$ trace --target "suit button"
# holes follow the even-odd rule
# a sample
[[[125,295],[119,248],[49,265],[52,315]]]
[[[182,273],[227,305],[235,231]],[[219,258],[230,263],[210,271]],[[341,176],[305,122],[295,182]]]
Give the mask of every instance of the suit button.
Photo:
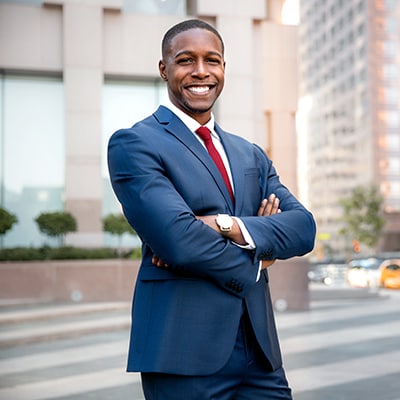
[[[270,251],[268,252],[264,252],[259,254],[257,258],[259,260],[257,261],[267,260],[271,258],[272,254],[272,252]]]
[[[235,291],[238,293],[242,292],[243,289],[242,284],[240,284],[237,280],[233,279],[230,279],[232,280],[226,282],[226,287]]]

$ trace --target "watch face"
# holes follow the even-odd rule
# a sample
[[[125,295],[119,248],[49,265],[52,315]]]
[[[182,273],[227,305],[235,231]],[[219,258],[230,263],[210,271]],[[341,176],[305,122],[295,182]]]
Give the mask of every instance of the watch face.
[[[229,232],[231,229],[233,225],[233,221],[231,217],[228,215],[224,214],[220,214],[219,216],[218,214],[216,221],[221,231],[225,232]]]

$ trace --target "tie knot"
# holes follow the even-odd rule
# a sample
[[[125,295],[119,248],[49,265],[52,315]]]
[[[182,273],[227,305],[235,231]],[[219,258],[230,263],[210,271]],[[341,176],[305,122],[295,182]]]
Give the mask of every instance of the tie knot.
[[[211,140],[211,131],[205,126],[200,126],[196,131],[196,132],[202,140],[206,142],[206,141]]]

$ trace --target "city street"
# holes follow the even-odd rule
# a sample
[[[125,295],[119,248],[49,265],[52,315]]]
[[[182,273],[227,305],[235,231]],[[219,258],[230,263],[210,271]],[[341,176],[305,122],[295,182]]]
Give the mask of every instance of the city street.
[[[143,399],[138,374],[125,374],[125,366],[128,338],[129,314],[129,303],[108,304],[100,305],[48,306],[36,306],[29,310],[9,306],[0,308],[0,400],[40,400],[51,399],[66,400],[89,399],[138,400]],[[381,291],[377,294],[355,289],[313,286],[311,311],[277,313],[277,320],[285,366],[296,400],[400,400],[400,291]]]

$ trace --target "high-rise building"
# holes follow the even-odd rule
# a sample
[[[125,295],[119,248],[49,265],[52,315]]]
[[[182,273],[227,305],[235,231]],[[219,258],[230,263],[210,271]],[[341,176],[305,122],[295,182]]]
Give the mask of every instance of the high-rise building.
[[[337,252],[345,249],[348,244],[338,233],[340,226],[338,220],[343,212],[338,200],[349,196],[356,186],[369,187],[377,185],[384,198],[384,211],[386,223],[380,243],[380,251],[400,250],[400,61],[398,55],[400,51],[400,2],[396,0],[300,0],[299,53],[300,77],[298,121],[298,131],[301,154],[300,174],[309,204],[317,220],[319,245]]]

